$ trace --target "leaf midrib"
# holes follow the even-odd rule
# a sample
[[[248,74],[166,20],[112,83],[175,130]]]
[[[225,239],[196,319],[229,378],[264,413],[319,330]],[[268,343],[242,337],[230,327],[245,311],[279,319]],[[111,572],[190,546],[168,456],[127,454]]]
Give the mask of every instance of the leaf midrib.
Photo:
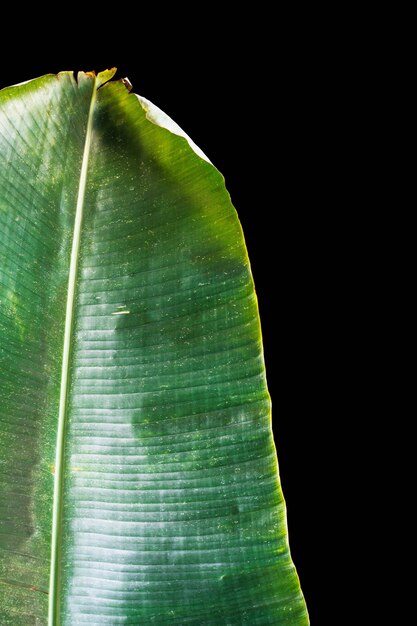
[[[69,272],[65,321],[59,404],[55,466],[52,523],[51,557],[50,572],[48,619],[48,626],[59,626],[60,620],[59,614],[60,610],[59,594],[60,590],[60,566],[63,497],[63,478],[65,461],[64,454],[64,443],[68,402],[69,372],[71,345],[73,330],[73,319],[78,263],[88,166],[91,146],[94,108],[96,99],[96,77],[90,77],[93,82],[91,99],[88,114],[86,131],[76,206]]]

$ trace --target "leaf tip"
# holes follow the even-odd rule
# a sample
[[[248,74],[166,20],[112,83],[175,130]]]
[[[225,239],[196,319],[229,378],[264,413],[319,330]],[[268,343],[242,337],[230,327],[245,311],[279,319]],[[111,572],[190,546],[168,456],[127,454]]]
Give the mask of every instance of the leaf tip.
[[[104,70],[104,71],[98,73],[97,76],[97,88],[101,87],[103,85],[109,81],[113,78],[117,71],[117,67],[112,67],[112,68]]]

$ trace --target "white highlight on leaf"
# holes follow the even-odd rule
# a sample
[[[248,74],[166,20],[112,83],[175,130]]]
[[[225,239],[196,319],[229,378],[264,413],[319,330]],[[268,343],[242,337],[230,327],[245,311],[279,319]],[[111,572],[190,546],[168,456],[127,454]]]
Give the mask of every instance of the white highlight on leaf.
[[[147,119],[159,126],[165,128],[174,134],[185,138],[196,154],[209,163],[212,163],[205,154],[181,128],[178,124],[158,107],[150,101],[142,96],[135,94],[137,96],[142,107],[145,110]]]

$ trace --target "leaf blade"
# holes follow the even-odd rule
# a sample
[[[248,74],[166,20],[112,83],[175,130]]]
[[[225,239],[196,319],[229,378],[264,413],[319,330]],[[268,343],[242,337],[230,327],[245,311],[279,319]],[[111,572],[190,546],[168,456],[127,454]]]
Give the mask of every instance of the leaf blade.
[[[46,623],[51,540],[51,519],[54,462],[59,394],[59,374],[65,311],[60,304],[65,298],[76,186],[73,181],[78,179],[84,135],[85,104],[83,94],[70,73],[46,76],[0,92],[0,251],[0,370],[1,374],[0,415],[2,426],[0,435],[2,480],[1,489],[5,510],[1,519],[7,527],[0,540],[0,577],[4,582],[0,613],[4,624]]]
[[[65,454],[61,599],[61,624],[220,624],[307,624],[308,620],[296,573],[290,558],[285,525],[285,507],[279,484],[270,421],[270,401],[266,386],[257,304],[241,228],[220,174],[193,152],[185,140],[150,122],[133,93],[129,95],[121,83],[105,83],[97,93],[85,202],[75,307],[76,328],[72,338],[71,375]],[[71,229],[55,229],[65,233],[65,262],[59,267],[60,285],[67,279]],[[62,338],[63,312],[54,332]],[[69,225],[74,216],[73,209],[64,219]]]

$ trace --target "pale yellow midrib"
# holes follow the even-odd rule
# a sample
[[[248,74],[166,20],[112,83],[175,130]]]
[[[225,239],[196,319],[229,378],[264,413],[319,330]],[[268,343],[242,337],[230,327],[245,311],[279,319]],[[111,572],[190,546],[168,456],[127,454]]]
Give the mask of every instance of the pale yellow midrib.
[[[88,165],[92,138],[93,115],[96,98],[96,77],[94,80],[89,110],[78,192],[74,225],[74,230],[70,262],[65,320],[64,338],[59,405],[53,501],[51,559],[48,618],[48,626],[60,626],[59,609],[60,564],[62,513],[62,496],[63,484],[65,424],[67,410],[68,388],[68,376],[70,360],[70,347],[73,329],[73,317],[77,271],[86,185]]]

